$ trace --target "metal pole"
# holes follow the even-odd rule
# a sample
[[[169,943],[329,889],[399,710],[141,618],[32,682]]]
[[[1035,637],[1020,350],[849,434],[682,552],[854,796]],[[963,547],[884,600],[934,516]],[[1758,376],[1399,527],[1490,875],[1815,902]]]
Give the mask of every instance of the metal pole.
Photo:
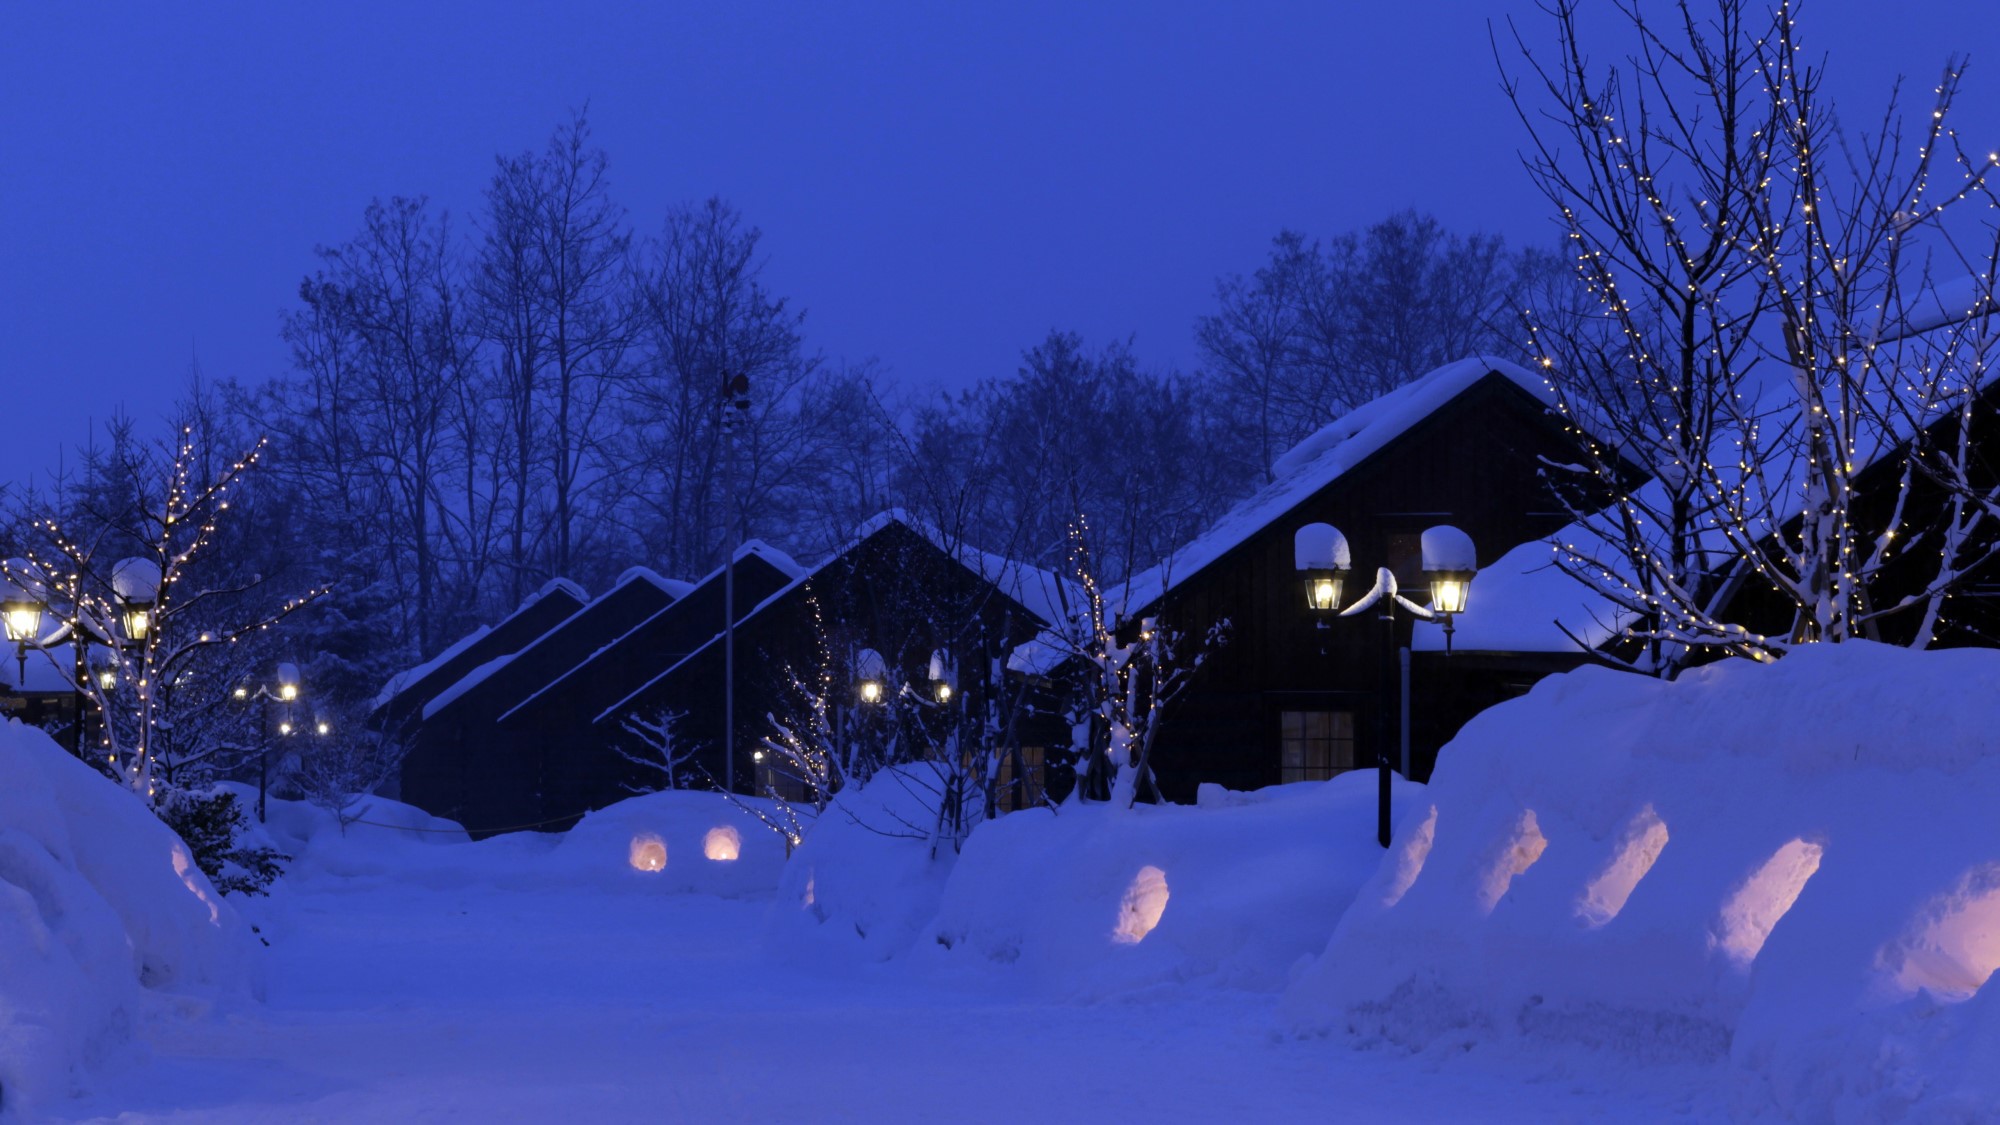
[[[724,597],[724,675],[721,743],[724,757],[725,791],[735,793],[733,716],[734,712],[734,562],[738,549],[738,523],[735,513],[734,493],[735,427],[735,398],[729,373],[723,372],[722,392],[723,500],[727,531],[725,538]]]
[[[1399,658],[1401,679],[1400,722],[1399,732],[1401,773],[1406,780],[1412,777],[1410,716],[1411,696],[1411,649],[1407,644],[1399,647]]]
[[[266,799],[268,784],[268,696],[259,695],[260,765],[257,814],[260,824],[266,820]]]
[[[83,732],[85,705],[84,677],[87,673],[86,646],[80,642],[81,633],[80,620],[72,625],[71,642],[73,661],[72,701],[74,714],[72,737],[72,752],[81,760],[84,756],[84,743]]]
[[[1393,595],[1383,597],[1380,603],[1383,607],[1380,618],[1383,624],[1385,647],[1384,675],[1375,708],[1377,719],[1376,755],[1378,766],[1378,842],[1385,848],[1389,846],[1391,834],[1391,811],[1392,771],[1390,751],[1391,697],[1395,690],[1395,674],[1394,654],[1396,637],[1394,600]]]

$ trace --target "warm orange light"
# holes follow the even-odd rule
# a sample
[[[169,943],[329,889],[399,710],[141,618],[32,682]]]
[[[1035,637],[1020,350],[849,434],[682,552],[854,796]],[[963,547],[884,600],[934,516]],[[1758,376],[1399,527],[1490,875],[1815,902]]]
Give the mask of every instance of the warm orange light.
[[[1717,927],[1717,942],[1736,964],[1746,969],[1755,959],[1777,923],[1791,909],[1810,878],[1818,871],[1824,850],[1821,845],[1796,838],[1779,849],[1740,886],[1724,906]]]
[[[630,843],[628,857],[630,866],[635,870],[657,872],[666,868],[667,854],[665,843],[659,836],[649,833],[642,833],[634,836]]]
[[[1126,891],[1120,906],[1118,921],[1111,938],[1121,944],[1136,944],[1145,938],[1159,923],[1168,902],[1169,890],[1163,871],[1156,866],[1148,865],[1141,868]]]
[[[738,859],[740,851],[740,835],[733,826],[718,826],[709,830],[704,837],[704,855],[708,860],[720,862],[732,862]]]

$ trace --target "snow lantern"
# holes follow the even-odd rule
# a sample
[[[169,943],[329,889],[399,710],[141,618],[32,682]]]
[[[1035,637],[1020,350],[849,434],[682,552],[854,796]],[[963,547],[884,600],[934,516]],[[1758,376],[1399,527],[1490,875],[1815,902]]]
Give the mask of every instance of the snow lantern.
[[[724,825],[711,828],[705,835],[703,844],[704,856],[709,860],[719,862],[733,862],[739,858],[741,842],[740,835],[736,828]]]
[[[1168,885],[1163,871],[1156,866],[1146,865],[1141,868],[1126,891],[1120,906],[1118,921],[1112,937],[1118,944],[1137,944],[1155,928],[1163,915],[1169,896]]]
[[[659,836],[651,833],[641,833],[633,836],[629,847],[628,860],[631,867],[636,870],[650,872],[661,872],[667,864],[667,852],[665,843]]]
[[[136,556],[119,560],[112,568],[112,589],[123,605],[123,617],[128,639],[134,642],[144,642],[150,633],[162,578],[161,568],[155,560]]]
[[[883,701],[887,676],[887,665],[880,653],[871,648],[863,648],[856,653],[854,663],[855,685],[856,695],[860,702],[867,705],[875,705]]]
[[[1464,612],[1468,601],[1469,585],[1477,570],[1476,551],[1471,538],[1464,532],[1447,524],[1426,529],[1421,536],[1422,569],[1432,588],[1431,609],[1437,613],[1452,615]]]
[[[1337,612],[1340,607],[1342,584],[1352,564],[1347,539],[1329,523],[1317,522],[1302,526],[1295,534],[1295,566],[1304,576],[1308,607],[1319,614]]]

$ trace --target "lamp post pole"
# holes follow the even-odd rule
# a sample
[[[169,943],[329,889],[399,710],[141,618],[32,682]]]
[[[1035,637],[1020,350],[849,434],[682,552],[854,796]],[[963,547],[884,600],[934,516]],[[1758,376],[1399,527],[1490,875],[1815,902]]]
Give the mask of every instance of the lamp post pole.
[[[1340,608],[1342,588],[1352,563],[1346,538],[1329,524],[1313,523],[1295,533],[1295,567],[1304,575],[1309,609],[1323,616],[1351,617],[1376,607],[1383,634],[1382,684],[1375,706],[1375,754],[1378,771],[1378,843],[1387,848],[1393,829],[1390,736],[1390,697],[1399,696],[1401,768],[1407,778],[1412,769],[1409,739],[1410,657],[1408,645],[1400,645],[1395,614],[1398,605],[1409,611],[1414,619],[1439,623],[1444,627],[1448,653],[1456,615],[1465,611],[1470,583],[1476,571],[1475,551],[1469,536],[1445,524],[1426,530],[1422,536],[1422,570],[1431,587],[1431,606],[1422,606],[1402,596],[1395,574],[1387,568],[1378,568],[1373,589],[1349,607]]]

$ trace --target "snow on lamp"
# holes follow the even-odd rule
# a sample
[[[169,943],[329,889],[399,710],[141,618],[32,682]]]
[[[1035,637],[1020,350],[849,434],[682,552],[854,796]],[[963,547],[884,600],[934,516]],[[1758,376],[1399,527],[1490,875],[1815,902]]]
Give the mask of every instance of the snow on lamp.
[[[940,648],[931,654],[928,672],[933,697],[938,704],[949,704],[954,692],[953,678],[955,670],[949,654]]]
[[[134,643],[143,643],[151,632],[162,578],[161,567],[154,560],[141,557],[128,557],[114,564],[112,571],[113,591],[121,602],[123,621],[127,638]]]
[[[863,648],[856,653],[854,670],[856,695],[861,704],[872,705],[881,703],[884,696],[887,673],[886,663],[879,653],[871,648]]]
[[[288,662],[281,662],[276,667],[277,695],[280,701],[289,703],[298,700],[300,693],[300,677],[296,665]]]
[[[1308,608],[1319,614],[1332,614],[1339,610],[1344,579],[1351,568],[1351,559],[1347,539],[1331,525],[1322,522],[1304,525],[1295,534],[1295,566],[1303,574]]]
[[[1431,610],[1447,616],[1463,613],[1467,606],[1470,584],[1477,571],[1475,547],[1470,537],[1455,527],[1440,525],[1423,531],[1421,539],[1422,567],[1432,592]]]

